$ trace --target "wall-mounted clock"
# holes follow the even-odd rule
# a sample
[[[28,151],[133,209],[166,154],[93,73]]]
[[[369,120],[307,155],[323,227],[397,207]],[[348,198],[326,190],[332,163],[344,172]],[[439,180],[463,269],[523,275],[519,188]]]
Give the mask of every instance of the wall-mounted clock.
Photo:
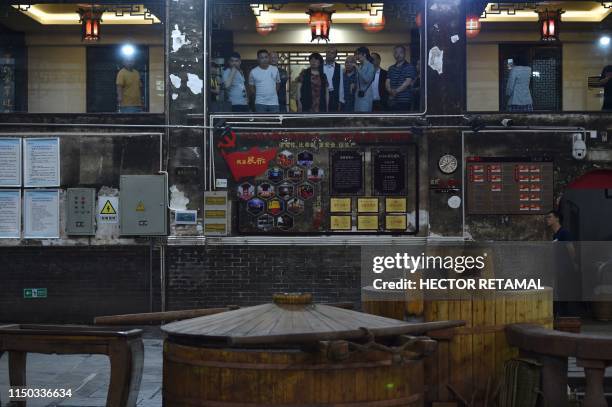
[[[445,174],[452,174],[457,170],[458,166],[458,162],[457,158],[453,155],[449,154],[444,154],[446,155],[441,156],[438,162],[438,166],[441,172]]]

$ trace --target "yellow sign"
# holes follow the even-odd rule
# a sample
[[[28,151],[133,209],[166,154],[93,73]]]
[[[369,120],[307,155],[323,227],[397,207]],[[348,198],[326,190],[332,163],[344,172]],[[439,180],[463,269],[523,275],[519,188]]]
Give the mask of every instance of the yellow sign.
[[[205,210],[205,218],[225,218],[226,216],[226,211],[224,210]]]
[[[207,196],[205,199],[205,204],[208,205],[226,205],[226,197],[222,196]]]
[[[386,212],[406,212],[406,198],[386,198],[385,204],[386,210]]]
[[[110,201],[111,200],[107,200],[102,209],[100,213],[100,214],[107,215],[116,215],[117,213],[115,209],[112,205]]]
[[[226,225],[224,224],[205,224],[204,226],[205,232],[225,232],[226,228]]]
[[[137,204],[136,211],[143,212],[145,211],[145,207],[143,202],[141,201]]]
[[[374,213],[378,213],[378,198],[359,198],[358,201],[358,212]]]
[[[388,230],[401,230],[403,231],[407,229],[406,215],[387,215],[385,218],[385,223],[386,227],[384,227]]]
[[[330,223],[330,229],[333,230],[351,230],[352,223],[351,218],[351,216],[331,216]]]
[[[331,198],[331,202],[330,207],[331,212],[351,212],[351,198]]]
[[[364,216],[358,216],[358,230],[378,230],[378,216],[376,215],[368,215]]]

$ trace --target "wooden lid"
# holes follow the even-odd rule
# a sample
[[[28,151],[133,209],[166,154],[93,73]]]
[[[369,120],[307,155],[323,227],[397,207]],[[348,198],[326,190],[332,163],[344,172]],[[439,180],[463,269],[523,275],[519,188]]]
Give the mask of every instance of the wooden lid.
[[[282,294],[274,296],[275,303],[258,305],[207,316],[174,322],[160,327],[169,337],[195,340],[199,343],[223,343],[228,345],[241,346],[266,345],[277,346],[301,344],[325,340],[358,339],[373,335],[377,337],[386,337],[406,334],[419,335],[435,329],[450,328],[449,323],[421,323],[415,324],[321,304],[311,304],[312,296],[308,294]],[[463,322],[453,322],[453,326],[462,326]]]

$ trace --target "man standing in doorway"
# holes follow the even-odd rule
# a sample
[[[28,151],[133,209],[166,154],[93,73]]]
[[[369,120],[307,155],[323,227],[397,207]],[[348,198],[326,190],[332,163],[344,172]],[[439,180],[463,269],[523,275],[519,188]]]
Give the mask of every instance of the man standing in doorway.
[[[324,67],[324,73],[327,78],[329,94],[329,105],[328,112],[336,112],[341,111],[341,105],[345,103],[343,78],[341,65],[336,62],[337,54],[337,50],[334,46],[329,46],[326,51]]]
[[[116,79],[117,104],[119,113],[138,113],[143,111],[143,106],[141,92],[141,81],[139,72],[134,67],[134,58],[126,58],[123,62],[123,67],[118,73]]]
[[[397,45],[394,49],[394,56],[396,63],[389,67],[386,82],[386,88],[389,94],[389,100],[390,110],[397,111],[410,111],[413,104],[413,93],[411,87],[417,75],[416,69],[406,59],[406,51],[404,45]]]
[[[274,66],[270,66],[270,55],[267,50],[263,49],[257,52],[258,66],[252,69],[249,75],[249,87],[252,94],[255,94],[255,111],[259,113],[279,113],[279,105],[278,92],[281,80],[278,69]]]
[[[600,79],[600,85],[604,87],[604,101],[602,109],[604,111],[612,111],[612,65],[607,65],[603,70]]]
[[[373,64],[375,68],[375,75],[374,80],[372,85],[373,95],[373,111],[382,111],[387,110],[387,102],[388,94],[386,88],[387,71],[380,67],[381,63],[381,56],[377,53],[372,53],[371,55],[373,59]]]
[[[229,58],[228,68],[223,71],[223,81],[231,106],[232,112],[249,112],[247,95],[246,91],[244,74],[240,68],[241,64],[241,57],[239,53],[233,51]]]

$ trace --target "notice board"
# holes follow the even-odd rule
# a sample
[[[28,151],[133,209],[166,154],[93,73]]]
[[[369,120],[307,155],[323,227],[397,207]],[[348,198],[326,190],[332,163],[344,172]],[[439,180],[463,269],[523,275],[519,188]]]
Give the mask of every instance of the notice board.
[[[262,234],[330,234],[334,233],[393,234],[415,234],[419,228],[415,215],[417,211],[418,187],[417,144],[412,133],[384,132],[361,132],[357,133],[337,132],[320,133],[280,132],[217,132],[213,137],[215,156],[215,185],[224,187],[216,190],[227,190],[233,207],[232,233],[239,235]]]
[[[544,214],[553,209],[553,163],[552,158],[546,157],[467,157],[466,172],[467,214]]]

